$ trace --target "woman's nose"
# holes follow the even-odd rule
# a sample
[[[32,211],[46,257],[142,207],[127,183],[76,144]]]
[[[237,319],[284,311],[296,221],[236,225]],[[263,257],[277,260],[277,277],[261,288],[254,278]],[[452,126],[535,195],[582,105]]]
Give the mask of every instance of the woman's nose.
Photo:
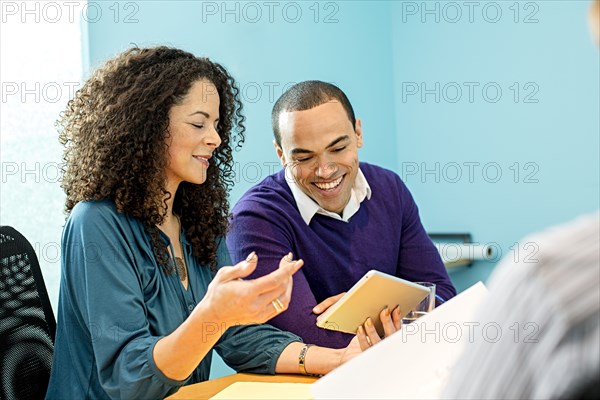
[[[220,145],[222,141],[220,136],[216,128],[212,127],[214,128],[210,128],[209,135],[207,135],[205,140],[207,145],[216,148]]]

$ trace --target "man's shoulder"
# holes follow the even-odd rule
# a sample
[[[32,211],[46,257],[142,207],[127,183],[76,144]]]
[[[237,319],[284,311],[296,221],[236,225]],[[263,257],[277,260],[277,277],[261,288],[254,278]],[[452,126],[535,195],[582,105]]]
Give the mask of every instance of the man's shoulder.
[[[380,175],[392,177],[399,178],[397,174],[393,171],[389,169],[373,164],[360,161],[359,165],[365,176],[369,175],[374,177]]]
[[[240,199],[232,209],[230,216],[230,228],[227,235],[228,246],[238,246],[238,241],[244,241],[247,236],[259,232],[266,235],[265,232],[274,230],[292,232],[299,226],[305,225],[299,212],[296,203],[289,187],[285,180],[285,172],[281,171],[266,178],[261,182],[248,190]]]
[[[274,209],[295,207],[295,202],[290,189],[286,182],[285,169],[269,176],[245,192],[233,208],[232,212],[237,213],[248,210]]]
[[[379,194],[386,194],[383,198],[393,202],[401,201],[411,196],[407,187],[398,174],[391,170],[370,163],[360,162],[360,168],[366,180],[370,187],[375,198],[380,198]]]
[[[398,174],[391,170],[383,167],[368,163],[364,162],[360,162],[359,166],[370,186],[377,185],[388,185],[391,183],[400,184],[401,180]]]

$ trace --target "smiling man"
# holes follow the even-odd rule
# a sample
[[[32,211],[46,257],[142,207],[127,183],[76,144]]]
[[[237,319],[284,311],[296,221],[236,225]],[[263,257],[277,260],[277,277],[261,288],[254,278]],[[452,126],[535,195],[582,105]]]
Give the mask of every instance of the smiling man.
[[[295,333],[308,342],[331,347],[345,347],[353,336],[316,327],[316,316],[337,300],[337,296],[351,288],[368,270],[375,269],[412,281],[436,282],[438,295],[445,301],[456,293],[438,253],[421,224],[416,204],[407,188],[394,172],[366,163],[359,163],[358,150],[363,144],[362,126],[345,94],[335,86],[321,81],[306,81],[294,85],[277,100],[272,113],[275,150],[285,169],[269,177],[247,192],[233,209],[232,225],[226,240],[235,262],[250,251],[256,251],[261,261],[254,275],[264,275],[277,268],[281,255],[290,252],[304,260],[304,267],[294,276],[294,289],[288,310],[271,320],[270,324]]]

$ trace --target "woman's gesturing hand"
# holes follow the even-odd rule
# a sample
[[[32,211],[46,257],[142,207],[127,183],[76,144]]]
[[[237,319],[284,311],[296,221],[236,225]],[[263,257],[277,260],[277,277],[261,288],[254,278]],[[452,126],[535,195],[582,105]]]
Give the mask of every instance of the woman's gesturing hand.
[[[243,280],[256,269],[258,257],[253,251],[247,258],[234,266],[221,267],[208,287],[206,295],[200,303],[215,320],[205,322],[213,322],[230,326],[265,322],[287,309],[290,300],[293,283],[293,275],[303,264],[303,260],[293,260],[291,252],[281,259],[278,269],[267,275],[251,280]]]

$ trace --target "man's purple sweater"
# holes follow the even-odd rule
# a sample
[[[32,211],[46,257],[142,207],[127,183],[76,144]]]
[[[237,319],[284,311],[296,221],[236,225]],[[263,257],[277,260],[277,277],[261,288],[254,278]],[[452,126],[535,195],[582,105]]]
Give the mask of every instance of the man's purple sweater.
[[[252,251],[256,251],[259,258],[258,266],[251,278],[267,274],[278,268],[280,259],[291,251],[296,259],[301,257],[305,264],[294,276],[294,285],[289,309],[268,322],[278,328],[298,334],[305,342],[333,348],[346,347],[353,335],[323,329],[316,326],[316,316],[311,309],[324,299],[348,290],[369,270],[374,269],[414,282],[423,281],[436,283],[436,293],[447,301],[456,294],[439,254],[422,226],[414,200],[399,176],[388,170],[362,162],[360,167],[372,190],[371,198],[363,201],[357,213],[347,223],[316,213],[308,226],[302,219],[291,191],[285,180],[284,170],[270,176],[244,194],[232,211],[232,225],[226,241],[234,263],[241,261]]]

